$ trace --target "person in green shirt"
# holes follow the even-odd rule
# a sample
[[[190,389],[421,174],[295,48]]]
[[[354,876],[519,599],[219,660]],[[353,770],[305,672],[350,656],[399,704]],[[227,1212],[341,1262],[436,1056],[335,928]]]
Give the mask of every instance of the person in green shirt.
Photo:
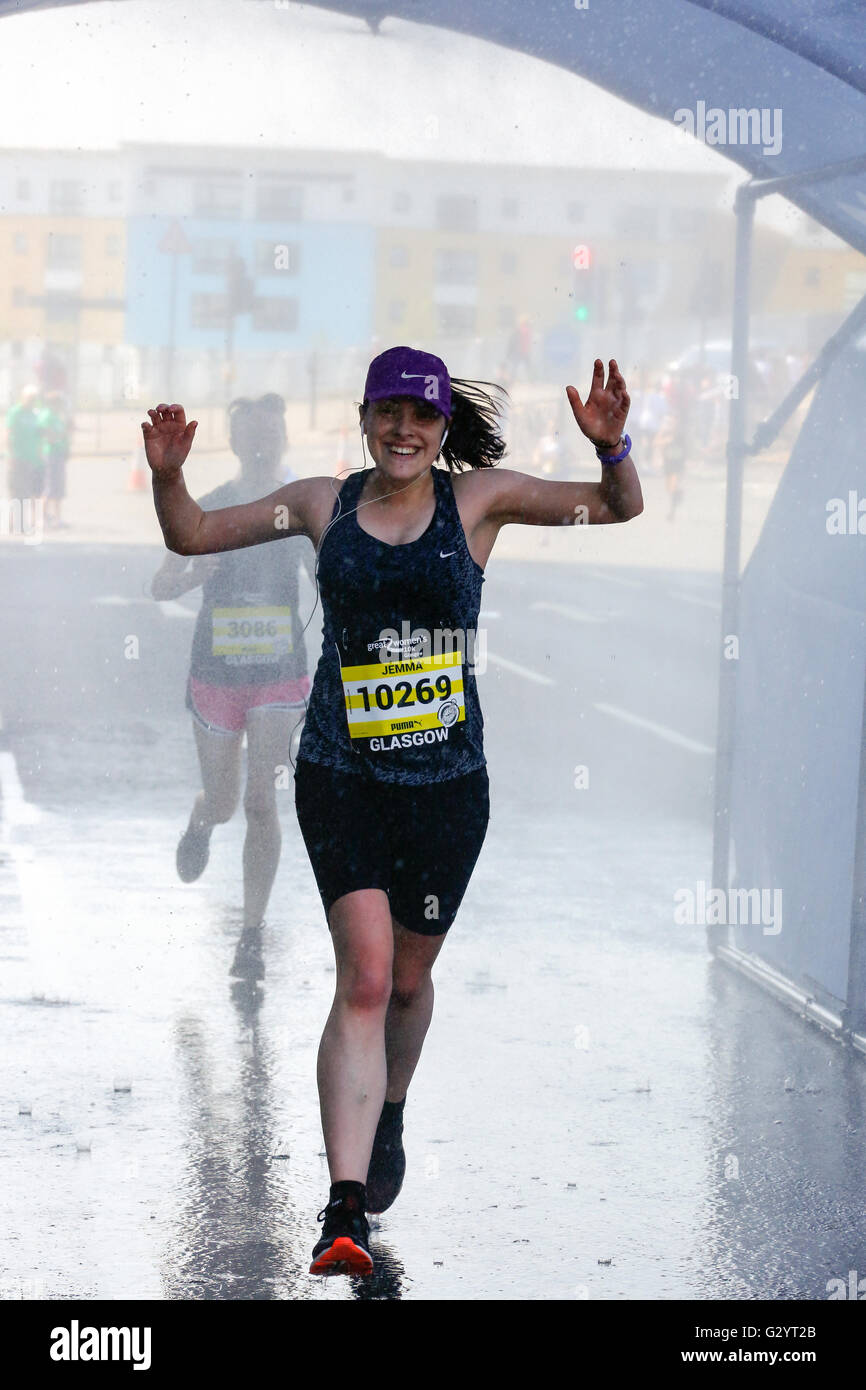
[[[42,408],[38,388],[29,385],[22,390],[19,402],[8,410],[6,418],[9,456],[8,489],[11,498],[34,498],[42,496],[45,476],[45,461],[43,455],[43,425],[40,417]]]

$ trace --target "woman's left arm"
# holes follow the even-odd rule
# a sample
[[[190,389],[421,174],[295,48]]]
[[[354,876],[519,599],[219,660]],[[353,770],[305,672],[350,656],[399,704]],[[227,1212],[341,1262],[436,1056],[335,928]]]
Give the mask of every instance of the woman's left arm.
[[[643,497],[636,469],[630,455],[616,464],[601,464],[602,476],[598,483],[548,481],[509,470],[495,470],[496,481],[490,488],[487,517],[500,525],[511,523],[538,525],[608,524],[630,520],[643,512]],[[605,386],[603,363],[596,358],[591,388],[585,405],[573,385],[565,388],[577,423],[589,442],[609,453],[621,452],[620,442],[630,403],[624,380],[614,360],[610,360],[608,380]]]

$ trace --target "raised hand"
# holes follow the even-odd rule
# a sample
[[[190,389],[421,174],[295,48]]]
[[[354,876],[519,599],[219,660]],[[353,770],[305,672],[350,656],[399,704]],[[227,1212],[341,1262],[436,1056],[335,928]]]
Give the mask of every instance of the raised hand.
[[[623,432],[630,404],[625,382],[614,359],[610,359],[607,385],[604,384],[604,369],[601,359],[595,359],[591,389],[584,405],[581,401],[576,388],[570,385],[565,388],[576,420],[582,432],[594,445],[612,450],[619,442]]]
[[[148,463],[154,475],[164,480],[178,475],[190,451],[198,421],[192,421],[187,424],[183,407],[178,404],[161,404],[147,412],[151,419],[151,423],[142,422],[145,451]]]

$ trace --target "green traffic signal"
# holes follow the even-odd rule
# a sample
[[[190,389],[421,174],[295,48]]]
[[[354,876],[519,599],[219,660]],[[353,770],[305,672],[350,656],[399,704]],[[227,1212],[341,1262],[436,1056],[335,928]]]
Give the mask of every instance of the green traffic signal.
[[[574,308],[573,313],[574,317],[579,321],[583,322],[588,320],[589,312],[587,305],[579,305]]]

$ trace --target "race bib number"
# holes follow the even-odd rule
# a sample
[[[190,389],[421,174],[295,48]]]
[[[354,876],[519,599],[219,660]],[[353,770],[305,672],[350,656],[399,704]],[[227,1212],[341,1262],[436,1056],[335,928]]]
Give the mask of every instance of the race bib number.
[[[340,668],[350,737],[354,739],[446,728],[466,720],[461,659],[458,651],[444,654]]]
[[[275,661],[293,651],[291,624],[292,610],[287,606],[245,606],[236,608],[214,607],[212,614],[212,655],[224,658],[231,664]]]

